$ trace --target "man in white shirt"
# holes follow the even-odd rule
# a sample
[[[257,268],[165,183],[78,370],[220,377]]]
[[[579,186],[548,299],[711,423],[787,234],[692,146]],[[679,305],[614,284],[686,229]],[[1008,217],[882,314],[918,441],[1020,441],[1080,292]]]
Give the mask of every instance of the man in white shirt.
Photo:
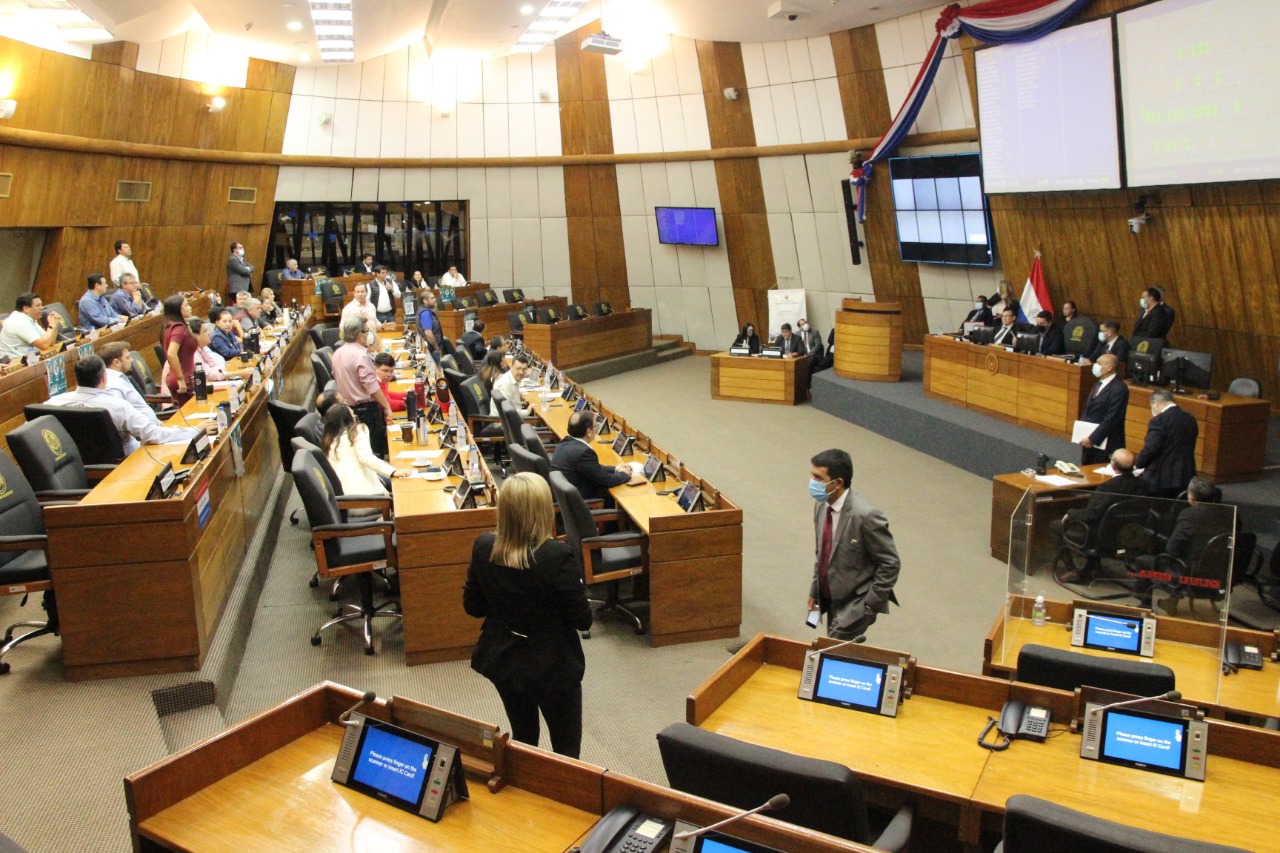
[[[208,420],[199,428],[172,428],[149,422],[118,396],[107,389],[107,371],[101,358],[94,355],[77,361],[74,370],[78,389],[54,396],[48,401],[49,405],[59,406],[103,408],[107,411],[119,433],[125,454],[131,453],[143,444],[177,444],[189,442],[202,431],[213,435],[217,430],[216,422]]]
[[[375,306],[369,300],[369,287],[364,281],[354,284],[353,293],[353,300],[342,309],[342,318],[353,316],[359,316],[365,318],[369,323],[370,329],[375,332],[380,331],[381,325]]]
[[[28,348],[33,347],[40,351],[50,347],[56,342],[60,320],[57,314],[51,314],[49,318],[49,327],[46,331],[39,324],[39,319],[43,311],[43,303],[40,297],[28,291],[18,296],[15,302],[15,309],[5,320],[0,329],[0,356],[12,359],[18,359],[25,355]]]
[[[152,424],[159,425],[159,420],[154,409],[147,403],[127,375],[132,369],[132,361],[129,343],[124,341],[114,341],[103,347],[99,353],[106,368],[106,390],[126,402],[145,419]]]
[[[457,288],[466,286],[468,281],[459,273],[456,266],[451,266],[448,271],[440,278],[439,285]]]
[[[522,418],[532,417],[532,410],[524,405],[519,388],[520,383],[529,372],[531,360],[528,355],[523,353],[514,357],[512,361],[511,369],[501,375],[494,383],[491,395],[491,416],[496,417],[500,416],[497,404],[499,396],[516,408]]]
[[[131,273],[137,282],[141,280],[138,270],[132,260],[132,251],[130,245],[124,241],[115,241],[115,249],[117,254],[109,264],[109,277],[111,282],[117,286],[121,285],[124,273]]]
[[[387,268],[383,265],[377,265],[374,272],[375,278],[368,282],[368,300],[374,306],[376,313],[376,319],[383,324],[395,322],[395,300],[401,296],[400,288],[393,278],[389,278]]]

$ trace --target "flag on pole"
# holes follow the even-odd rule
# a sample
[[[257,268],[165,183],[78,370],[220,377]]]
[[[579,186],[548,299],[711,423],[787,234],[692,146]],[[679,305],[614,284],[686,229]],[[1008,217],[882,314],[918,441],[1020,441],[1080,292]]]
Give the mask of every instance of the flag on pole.
[[[1041,261],[1041,253],[1037,250],[1020,299],[1018,318],[1018,322],[1023,323],[1034,322],[1035,317],[1043,310],[1052,310],[1051,301],[1043,273]]]

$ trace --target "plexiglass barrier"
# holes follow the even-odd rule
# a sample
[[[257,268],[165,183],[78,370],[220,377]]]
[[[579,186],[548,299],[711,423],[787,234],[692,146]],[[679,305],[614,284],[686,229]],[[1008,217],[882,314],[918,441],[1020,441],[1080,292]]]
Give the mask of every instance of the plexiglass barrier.
[[[1237,513],[1234,505],[1149,498],[1107,490],[1044,489],[1034,486],[1025,493],[1010,518],[1008,582],[1002,630],[992,645],[993,669],[1012,672],[1024,645],[1034,644],[1062,650],[1170,667],[1185,702],[1219,705],[1222,686],[1222,657],[1230,595]]]

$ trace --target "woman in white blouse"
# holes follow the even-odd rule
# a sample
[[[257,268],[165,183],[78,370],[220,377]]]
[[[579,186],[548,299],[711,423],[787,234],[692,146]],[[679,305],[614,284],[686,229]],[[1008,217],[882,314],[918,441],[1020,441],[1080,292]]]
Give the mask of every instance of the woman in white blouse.
[[[408,471],[400,471],[374,454],[371,448],[368,429],[364,424],[357,421],[350,407],[344,404],[336,404],[330,408],[324,417],[324,426],[321,439],[321,448],[333,466],[341,484],[344,494],[365,495],[389,493],[379,476],[392,477],[408,476]]]

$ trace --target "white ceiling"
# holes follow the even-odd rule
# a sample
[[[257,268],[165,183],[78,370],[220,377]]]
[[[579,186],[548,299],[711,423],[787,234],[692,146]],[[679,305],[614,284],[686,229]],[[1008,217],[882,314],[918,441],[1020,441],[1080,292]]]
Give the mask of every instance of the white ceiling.
[[[771,41],[817,36],[939,6],[937,0],[605,0],[604,29],[626,41],[626,19],[636,17],[680,37],[739,42]],[[115,38],[142,43],[158,41],[203,24],[220,37],[236,42],[250,55],[296,63],[303,52],[316,59],[315,37],[306,0],[73,0],[83,10],[110,31]],[[357,61],[369,59],[414,42],[426,42],[431,49],[493,55],[507,54],[531,18],[519,11],[525,0],[353,0]],[[0,32],[4,32],[6,16],[16,24],[25,0],[0,0]],[[593,0],[567,29],[601,16],[600,0]],[[295,32],[286,29],[289,21],[301,21],[302,29]],[[781,13],[769,18],[769,8],[781,3]],[[536,12],[543,3],[529,0]]]

